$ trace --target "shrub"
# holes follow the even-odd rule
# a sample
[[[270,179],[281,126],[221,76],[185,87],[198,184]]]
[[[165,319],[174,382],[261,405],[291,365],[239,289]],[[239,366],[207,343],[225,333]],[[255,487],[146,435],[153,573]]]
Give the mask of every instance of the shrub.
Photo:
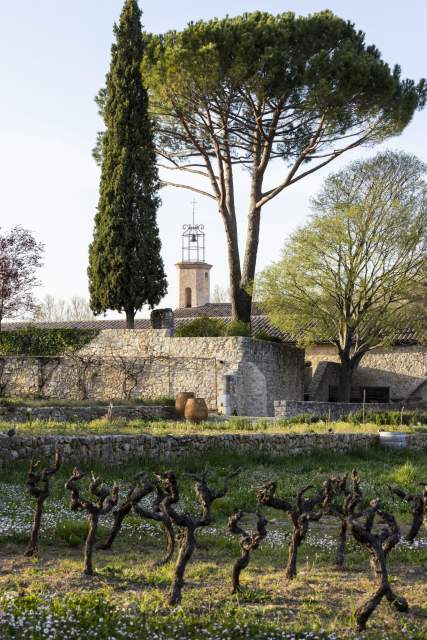
[[[322,418],[320,416],[312,414],[300,414],[291,419],[290,420],[290,424],[314,424],[320,422]]]
[[[219,337],[225,335],[226,327],[225,323],[221,320],[204,316],[193,321],[176,329],[175,335],[178,337]]]
[[[255,339],[273,342],[277,343],[281,343],[283,341],[278,337],[269,335],[269,334],[263,331],[259,331],[261,332],[256,332],[253,336]]]
[[[285,418],[283,417],[278,419],[276,423],[279,426],[283,427],[287,427],[299,424],[315,424],[322,421],[321,417],[317,415],[306,413],[308,414],[299,414],[292,418]]]
[[[98,330],[76,329],[53,329],[39,328],[33,325],[30,325],[25,328],[11,331],[4,331],[0,332],[0,356],[24,355],[35,356],[53,356],[58,355],[67,350],[77,350],[83,347],[97,336],[99,332]]]
[[[365,411],[364,420],[365,423],[372,423],[381,426],[400,426],[398,425],[413,426],[419,424],[427,424],[427,415],[425,412],[411,411],[386,411],[374,411],[367,408]],[[353,424],[359,424],[363,422],[363,413],[361,409],[344,417],[343,420]]]
[[[251,331],[250,324],[249,324],[242,321],[236,320],[229,323],[226,327],[225,335],[230,337],[234,336],[243,337],[251,337]]]
[[[411,461],[406,461],[403,465],[394,468],[390,473],[390,480],[399,484],[403,485],[414,484],[417,479],[417,468]]]

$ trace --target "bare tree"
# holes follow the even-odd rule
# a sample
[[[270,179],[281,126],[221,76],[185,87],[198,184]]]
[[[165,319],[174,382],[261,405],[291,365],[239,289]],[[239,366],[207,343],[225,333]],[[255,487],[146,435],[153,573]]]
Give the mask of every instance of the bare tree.
[[[39,471],[38,468],[39,462],[35,462],[31,459],[30,468],[28,474],[27,485],[30,495],[35,499],[36,503],[33,520],[30,540],[25,553],[26,556],[32,556],[37,554],[37,546],[38,538],[45,501],[49,496],[49,483],[52,476],[57,473],[60,468],[62,461],[60,453],[57,449],[55,456],[55,460],[52,467],[47,467]]]
[[[111,348],[110,351],[110,358],[114,368],[121,374],[122,397],[127,400],[132,399],[132,394],[138,385],[139,378],[143,365],[140,358],[136,357],[132,358],[122,354]]]
[[[37,306],[33,291],[40,284],[35,272],[42,266],[43,245],[37,242],[31,233],[19,226],[15,226],[7,233],[0,236],[0,331],[2,320],[15,318],[20,315],[34,312]]]
[[[427,525],[427,481],[418,484],[424,489],[418,494],[410,494],[398,488],[389,487],[390,492],[408,503],[413,505],[411,526],[405,537],[408,542],[413,542],[419,532],[425,519]]]
[[[51,380],[55,372],[59,367],[61,363],[61,359],[58,357],[37,357],[37,397],[40,398],[44,397],[44,394],[46,386]]]
[[[84,350],[76,351],[70,350],[64,353],[64,357],[71,361],[76,378],[77,386],[81,400],[86,400],[88,397],[88,382],[89,374],[100,365],[100,359],[96,351],[85,348]]]
[[[149,479],[148,475],[142,472],[136,476],[139,481],[140,487],[130,486],[123,501],[115,506],[112,513],[114,522],[111,532],[106,541],[97,545],[97,549],[107,550],[111,548],[114,541],[121,530],[123,522],[127,515],[131,512],[133,507],[144,497],[153,491],[154,487],[153,483]]]
[[[98,523],[100,517],[106,515],[117,505],[119,488],[116,483],[111,490],[103,484],[100,478],[96,478],[92,472],[92,479],[89,486],[90,493],[96,498],[96,503],[80,497],[79,481],[86,475],[78,469],[74,468],[72,475],[65,484],[65,488],[71,492],[71,510],[75,511],[79,510],[83,510],[88,513],[89,525],[89,529],[85,544],[84,555],[84,573],[89,576],[93,576],[93,551],[96,539]]]
[[[124,500],[114,508],[113,512],[114,524],[109,536],[105,542],[99,544],[97,548],[105,550],[110,549],[113,543],[120,531],[124,520],[130,513],[132,509],[143,518],[154,520],[163,524],[166,536],[166,552],[165,556],[158,564],[164,564],[169,561],[174,551],[175,541],[173,527],[169,517],[160,511],[160,504],[167,495],[162,489],[158,481],[153,482],[146,473],[142,472],[136,476],[139,482],[139,487],[130,487]],[[143,498],[154,491],[156,491],[156,497],[150,510],[146,508],[142,508],[139,503]]]
[[[67,308],[67,320],[72,321],[84,321],[93,320],[95,317],[90,307],[88,300],[84,297],[75,295],[76,296],[72,296],[68,303]]]
[[[344,567],[348,528],[348,519],[353,513],[362,500],[361,482],[360,477],[354,468],[351,475],[351,487],[348,486],[348,473],[341,478],[337,478],[335,484],[330,486],[330,490],[335,494],[341,495],[345,494],[341,504],[334,502],[334,495],[329,495],[326,501],[327,507],[327,512],[336,516],[340,519],[340,524],[335,564],[337,569],[343,569]]]
[[[247,533],[239,524],[243,516],[243,512],[239,511],[231,516],[228,521],[228,525],[229,531],[233,534],[240,535],[240,539],[241,557],[235,563],[233,567],[232,580],[232,594],[241,591],[240,580],[241,571],[247,567],[250,561],[250,555],[252,551],[258,548],[260,543],[267,535],[267,528],[268,520],[257,510],[257,533],[251,534]]]
[[[216,303],[225,303],[230,302],[230,294],[228,290],[226,288],[219,285],[215,285],[213,292],[211,296],[211,302]]]
[[[367,601],[356,610],[356,619],[359,631],[365,631],[367,621],[384,597],[397,611],[407,612],[409,608],[406,599],[394,593],[389,582],[387,566],[387,557],[400,540],[400,532],[399,527],[394,516],[386,512],[382,509],[380,501],[376,498],[371,504],[370,509],[365,512],[366,518],[365,523],[361,524],[358,520],[362,514],[350,514],[349,519],[349,526],[356,541],[366,548],[370,555],[371,565],[379,581],[378,589]],[[372,532],[374,521],[377,515],[381,517],[384,526],[377,535]]]
[[[34,322],[55,322],[78,321],[89,321],[94,319],[94,315],[90,308],[89,303],[83,296],[72,296],[70,300],[58,299],[49,294],[45,296],[42,300],[38,302],[38,306],[33,316]]]
[[[172,494],[167,493],[163,488],[161,482],[161,478],[157,475],[155,486],[156,496],[151,506],[151,509],[144,508],[138,503],[134,503],[134,511],[143,518],[153,520],[162,523],[166,541],[165,554],[158,563],[160,565],[167,564],[172,557],[175,547],[175,535],[172,520],[166,511],[162,510],[161,505],[163,501],[167,499],[168,505],[175,504],[179,499],[179,494],[176,487]]]
[[[162,473],[159,477],[167,494],[160,506],[162,510],[181,530],[179,549],[169,601],[169,605],[177,605],[181,600],[182,589],[184,585],[184,576],[186,567],[192,556],[196,545],[195,533],[198,528],[208,526],[211,522],[211,509],[214,501],[226,495],[228,488],[229,480],[241,472],[239,468],[226,476],[223,488],[219,490],[213,490],[207,484],[207,470],[201,476],[190,474],[195,481],[195,492],[201,506],[201,513],[197,516],[177,510],[172,506],[178,500],[178,488],[176,478],[173,472]]]
[[[311,498],[306,498],[305,494],[314,487],[311,485],[306,486],[297,492],[294,504],[289,501],[275,496],[277,487],[277,483],[273,481],[268,483],[257,490],[257,499],[260,504],[274,508],[283,511],[288,514],[293,526],[291,540],[289,546],[289,550],[288,561],[286,569],[286,579],[293,579],[297,574],[297,559],[298,549],[304,540],[308,531],[310,523],[314,521],[319,521],[323,515],[323,511],[316,511],[316,507],[322,506],[324,507],[328,506],[328,502],[334,494],[332,487],[336,480],[332,478],[325,482],[322,489]]]

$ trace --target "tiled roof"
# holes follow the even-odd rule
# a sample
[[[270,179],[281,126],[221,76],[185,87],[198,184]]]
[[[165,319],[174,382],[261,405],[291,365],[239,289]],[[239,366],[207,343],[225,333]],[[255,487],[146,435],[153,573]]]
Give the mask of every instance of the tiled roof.
[[[204,305],[199,307],[187,308],[179,308],[174,311],[175,317],[178,318],[191,317],[191,318],[207,316],[210,317],[219,317],[224,318],[231,317],[232,313],[232,308],[231,303],[207,303]],[[254,304],[252,306],[252,317],[263,315],[262,311],[258,305]]]
[[[2,331],[21,329],[31,324],[37,326],[38,328],[55,329],[70,329],[74,328],[83,329],[94,329],[98,330],[105,329],[126,329],[126,321],[118,319],[117,320],[105,319],[95,320],[83,321],[40,322],[6,322],[2,323]],[[135,319],[135,329],[148,329],[152,327],[149,319]]]
[[[176,327],[182,326],[197,318],[205,316],[219,318],[228,324],[231,320],[231,303],[208,303],[202,306],[190,308],[179,308],[174,311]],[[126,329],[126,320],[115,320],[99,319],[101,320],[79,321],[47,322],[33,323],[42,328],[68,328],[91,329]],[[251,323],[253,333],[265,333],[273,337],[279,338],[285,342],[295,342],[295,337],[276,328],[257,305],[253,303]],[[395,344],[415,344],[419,342],[416,330],[408,329],[401,332],[396,336]],[[13,330],[27,326],[30,322],[4,322],[1,330]],[[149,319],[135,319],[135,329],[151,329],[151,324]]]

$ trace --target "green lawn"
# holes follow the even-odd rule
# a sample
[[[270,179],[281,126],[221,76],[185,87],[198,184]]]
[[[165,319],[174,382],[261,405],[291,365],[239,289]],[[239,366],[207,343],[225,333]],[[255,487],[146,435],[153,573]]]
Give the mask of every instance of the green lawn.
[[[281,513],[265,509],[265,515],[276,520],[242,577],[243,593],[235,597],[230,592],[232,564],[239,553],[237,539],[227,532],[226,519],[236,509],[246,510],[245,527],[253,528],[255,504],[254,489],[271,478],[279,482],[278,494],[291,496],[297,488],[310,483],[319,486],[328,475],[357,468],[363,479],[363,489],[368,500],[380,491],[386,507],[396,514],[404,530],[409,524],[409,513],[406,505],[390,496],[386,488],[389,483],[415,490],[417,481],[425,478],[427,467],[427,451],[386,451],[375,449],[336,456],[323,454],[301,457],[229,456],[213,452],[202,459],[182,459],[167,463],[142,460],[114,468],[95,467],[108,484],[117,479],[124,490],[138,470],[157,471],[173,468],[178,475],[184,510],[195,510],[197,505],[188,473],[199,471],[207,464],[211,470],[213,486],[231,469],[241,464],[243,472],[231,485],[229,494],[214,504],[214,524],[198,534],[198,546],[186,577],[182,606],[172,610],[166,603],[174,562],[162,567],[155,566],[162,554],[162,533],[156,524],[131,516],[111,551],[95,553],[96,577],[82,577],[82,543],[86,528],[84,515],[70,511],[64,483],[72,469],[66,464],[54,478],[44,517],[39,559],[22,557],[31,522],[32,504],[25,490],[26,466],[21,464],[0,471],[0,591],[5,612],[0,618],[0,638],[67,640],[82,638],[98,640],[141,639],[183,639],[229,640],[248,638],[257,640],[361,638],[354,630],[353,611],[374,587],[366,554],[352,540],[349,545],[347,570],[338,573],[333,567],[337,521],[330,517],[312,527],[299,553],[299,574],[293,582],[286,582],[283,569],[289,537],[289,525]],[[386,604],[381,605],[368,624],[369,631],[363,638],[427,638],[427,532],[425,528],[416,545],[401,543],[390,557],[390,570],[395,590],[408,598],[411,608],[409,615],[397,614]],[[102,522],[100,534],[105,537],[112,520],[108,515]]]

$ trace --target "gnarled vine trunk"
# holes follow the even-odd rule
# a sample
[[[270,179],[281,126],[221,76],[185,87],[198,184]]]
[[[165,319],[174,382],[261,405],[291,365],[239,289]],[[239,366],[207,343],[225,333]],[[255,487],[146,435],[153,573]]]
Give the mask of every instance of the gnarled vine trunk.
[[[38,463],[31,461],[28,476],[27,484],[30,494],[36,501],[36,505],[33,518],[30,540],[24,555],[29,556],[36,555],[38,551],[38,538],[41,524],[45,501],[50,496],[49,485],[50,479],[59,469],[62,463],[60,452],[57,450],[55,456],[55,461],[53,467],[44,469],[39,473],[37,470]]]
[[[370,562],[375,574],[379,579],[379,585],[376,591],[370,596],[366,602],[357,608],[355,614],[358,630],[364,632],[368,620],[382,600],[384,596],[394,608],[401,612],[407,612],[409,608],[407,600],[393,591],[389,581],[387,566],[387,556],[400,540],[400,531],[394,516],[382,510],[380,503],[377,499],[371,505],[364,526],[357,521],[358,516],[350,515],[349,522],[353,536],[360,544],[366,548],[370,556]],[[387,525],[377,534],[372,533],[374,520],[377,513]]]

